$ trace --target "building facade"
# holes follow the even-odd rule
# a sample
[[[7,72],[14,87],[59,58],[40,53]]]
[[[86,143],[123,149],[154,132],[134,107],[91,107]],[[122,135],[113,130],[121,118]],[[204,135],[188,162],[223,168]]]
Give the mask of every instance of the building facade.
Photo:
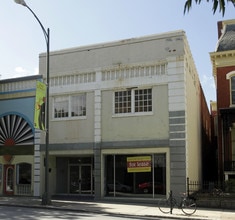
[[[50,135],[49,140],[49,186],[51,194],[81,194],[92,195],[99,199],[106,197],[134,197],[155,198],[166,195],[170,189],[176,194],[186,191],[186,178],[200,181],[202,177],[202,149],[202,110],[201,106],[203,95],[196,69],[184,30],[143,37],[50,52],[50,103],[49,112],[50,122],[49,131]],[[39,58],[39,71],[46,79],[46,54],[42,53]],[[44,156],[44,139],[41,137],[41,163]]]
[[[219,180],[224,180],[235,179],[235,107],[235,95],[234,91],[235,85],[235,31],[235,20],[227,20],[218,22],[218,39],[217,46],[215,52],[210,53],[213,69],[214,78],[215,78],[217,97],[217,104],[216,108],[218,121],[217,123],[218,147],[218,176]]]
[[[82,195],[91,196],[99,199],[111,197],[122,198],[157,198],[165,196],[170,189],[176,195],[187,190],[187,178],[196,181],[201,181],[208,171],[203,171],[202,166],[205,162],[211,135],[210,126],[210,116],[184,30],[160,34],[57,51],[50,52],[49,147],[49,167],[48,171],[50,195]],[[34,128],[34,118],[36,81],[46,80],[46,53],[39,55],[39,69],[40,75],[15,79],[1,80],[0,89],[0,159],[1,177],[0,194],[15,195],[28,195],[41,196],[44,191],[45,169],[44,165],[45,153],[45,132]]]
[[[34,129],[34,111],[35,99],[36,81],[42,80],[42,76],[32,76],[28,77],[24,77],[15,79],[0,80],[0,84],[0,195],[21,195],[40,196],[41,192],[40,179],[40,133]]]

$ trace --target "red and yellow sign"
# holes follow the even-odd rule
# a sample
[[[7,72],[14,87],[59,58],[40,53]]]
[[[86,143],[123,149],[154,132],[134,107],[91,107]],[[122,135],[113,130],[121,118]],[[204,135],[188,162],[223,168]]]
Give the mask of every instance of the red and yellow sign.
[[[127,172],[151,172],[151,156],[139,156],[137,157],[127,157]]]

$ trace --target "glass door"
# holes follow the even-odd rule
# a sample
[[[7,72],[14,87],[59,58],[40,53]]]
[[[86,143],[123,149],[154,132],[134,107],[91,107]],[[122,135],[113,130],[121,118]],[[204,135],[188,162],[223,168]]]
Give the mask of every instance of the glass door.
[[[92,194],[93,191],[92,188],[93,183],[92,178],[92,167],[89,163],[89,165],[85,165],[81,164],[82,165],[70,165],[69,168],[69,193],[76,194]]]
[[[92,172],[91,165],[81,165],[81,193],[84,194],[92,194]]]
[[[79,165],[70,165],[69,168],[69,193],[80,193],[80,175],[79,170],[80,172]]]

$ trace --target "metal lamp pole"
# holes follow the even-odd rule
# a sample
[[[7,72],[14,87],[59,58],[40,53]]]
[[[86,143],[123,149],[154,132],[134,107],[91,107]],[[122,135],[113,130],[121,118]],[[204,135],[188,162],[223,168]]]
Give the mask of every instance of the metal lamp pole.
[[[45,160],[44,164],[45,168],[45,189],[44,193],[42,197],[42,205],[47,205],[51,204],[51,202],[48,190],[49,186],[49,168],[48,164],[49,160],[49,67],[50,43],[50,31],[48,27],[47,32],[41,22],[32,9],[26,4],[24,0],[14,0],[16,3],[21,5],[25,7],[31,12],[38,22],[40,26],[41,27],[46,41],[47,53],[47,73],[46,82],[47,86],[46,101],[46,129],[45,127],[46,133],[46,141],[45,156]]]

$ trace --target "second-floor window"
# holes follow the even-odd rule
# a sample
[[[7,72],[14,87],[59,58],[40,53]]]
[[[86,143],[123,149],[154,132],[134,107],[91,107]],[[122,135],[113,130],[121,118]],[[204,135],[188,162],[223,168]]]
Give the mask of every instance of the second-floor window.
[[[234,105],[235,105],[235,76],[232,76],[231,79],[231,104]]]
[[[114,93],[114,113],[116,114],[131,113],[150,112],[152,111],[152,89],[131,89],[133,90],[128,90],[118,91]]]
[[[54,118],[68,118],[73,117],[86,116],[86,95],[84,94],[79,94],[75,95],[59,96],[54,98]]]

